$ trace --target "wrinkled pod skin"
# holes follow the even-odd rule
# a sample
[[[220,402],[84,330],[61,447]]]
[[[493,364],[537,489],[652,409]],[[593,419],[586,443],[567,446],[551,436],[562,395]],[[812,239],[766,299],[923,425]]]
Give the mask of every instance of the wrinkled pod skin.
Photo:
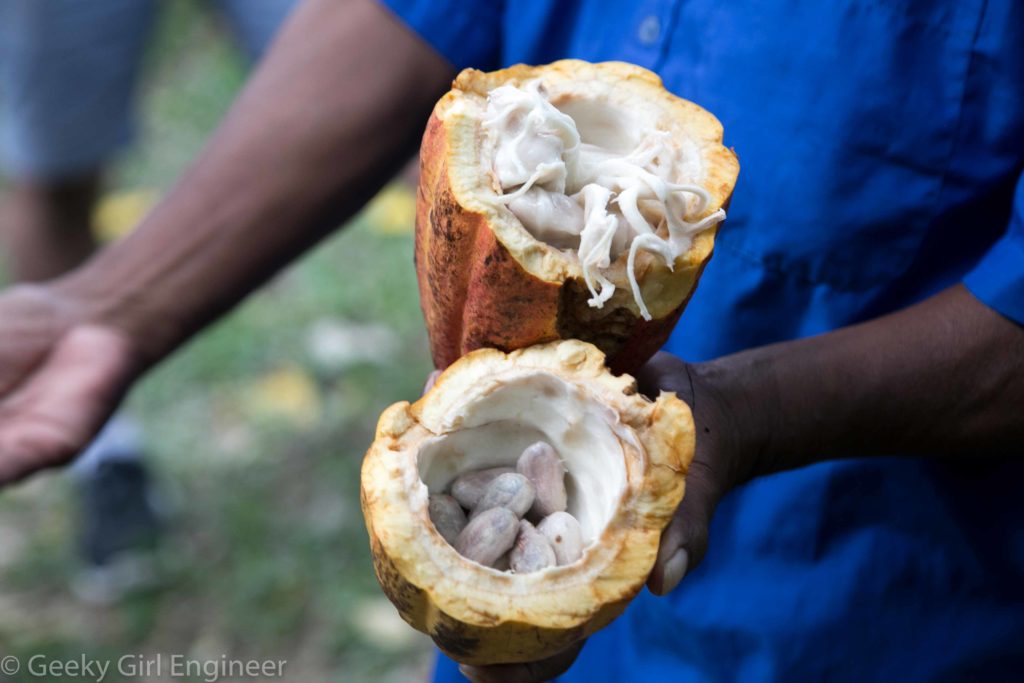
[[[739,169],[735,154],[722,145],[722,125],[708,112],[667,92],[656,74],[631,65],[612,63],[592,65],[572,59],[541,67],[514,67],[492,75],[466,69],[455,81],[452,91],[440,100],[430,118],[421,144],[419,189],[417,194],[415,258],[420,296],[435,366],[443,369],[469,351],[486,347],[509,350],[562,339],[577,339],[597,345],[608,357],[608,365],[615,373],[633,373],[667,341],[712,254],[716,227],[697,235],[690,252],[677,259],[671,269],[654,261],[637,278],[653,292],[663,292],[665,300],[655,308],[648,300],[653,319],[643,319],[626,288],[600,309],[587,305],[591,297],[581,276],[554,269],[544,272],[529,264],[531,249],[501,231],[486,211],[468,208],[474,201],[460,194],[472,181],[487,174],[477,149],[468,154],[471,136],[479,137],[479,125],[470,133],[464,124],[471,115],[459,101],[471,101],[510,79],[523,83],[540,76],[549,84],[613,79],[615,90],[633,89],[672,119],[686,122],[708,175],[700,183],[712,194],[706,212],[728,205]]]
[[[688,405],[667,392],[652,400],[637,392],[634,379],[610,373],[598,348],[578,341],[565,341],[507,353],[487,348],[472,352],[444,372],[431,390],[414,404],[399,402],[384,411],[378,423],[375,438],[364,459],[361,480],[361,501],[376,575],[385,593],[409,625],[430,635],[439,648],[458,661],[478,665],[534,661],[551,656],[604,627],[621,612],[642,587],[656,559],[660,535],[673,516],[683,495],[685,474],[693,456],[695,435]],[[481,514],[474,524],[493,514],[503,516],[504,543],[462,532],[472,555],[494,563],[488,567],[465,558],[435,530],[428,513],[429,494],[419,475],[423,448],[456,433],[463,426],[450,418],[485,393],[476,393],[478,388],[538,373],[557,378],[607,410],[619,429],[631,431],[636,438],[620,441],[625,477],[606,526],[598,529],[582,557],[569,565],[521,574],[503,571],[521,527],[513,512],[501,507]],[[435,476],[436,486],[447,482]],[[537,396],[543,410],[545,396]]]

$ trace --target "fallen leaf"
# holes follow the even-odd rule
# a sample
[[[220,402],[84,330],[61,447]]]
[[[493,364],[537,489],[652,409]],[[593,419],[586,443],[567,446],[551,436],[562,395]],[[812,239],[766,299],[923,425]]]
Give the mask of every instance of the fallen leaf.
[[[129,234],[155,204],[160,194],[156,190],[140,189],[109,193],[100,199],[93,213],[93,230],[98,239],[103,242],[110,242]]]
[[[297,427],[309,427],[319,419],[322,407],[319,391],[313,379],[302,369],[295,367],[288,367],[273,371],[255,380],[247,393],[251,410],[260,416],[278,418],[282,419]]]
[[[373,230],[382,234],[397,235],[407,234],[413,232],[415,221],[416,203],[415,192],[407,183],[395,182],[384,188],[368,205],[365,210],[364,217],[370,224]]]

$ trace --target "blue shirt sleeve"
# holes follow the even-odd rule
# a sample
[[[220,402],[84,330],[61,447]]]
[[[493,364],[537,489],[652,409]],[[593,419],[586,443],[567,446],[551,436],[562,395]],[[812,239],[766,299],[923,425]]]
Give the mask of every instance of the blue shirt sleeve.
[[[497,69],[500,54],[501,34],[501,20],[505,2],[497,0],[483,1],[459,0],[379,0],[459,70],[470,67],[486,70]]]
[[[980,300],[1003,315],[1024,325],[1024,173],[1017,184],[1010,224],[1006,234],[994,244],[981,260],[964,278],[964,284]]]

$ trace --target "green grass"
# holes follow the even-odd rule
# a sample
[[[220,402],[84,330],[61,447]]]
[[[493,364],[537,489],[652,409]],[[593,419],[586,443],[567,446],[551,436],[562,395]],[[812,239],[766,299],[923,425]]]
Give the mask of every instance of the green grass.
[[[149,375],[131,395],[127,408],[144,424],[153,466],[172,511],[170,527],[157,555],[162,583],[102,609],[78,602],[68,587],[77,570],[73,546],[77,503],[69,476],[44,476],[0,496],[0,654],[115,658],[128,653],[182,653],[190,656],[287,659],[286,680],[406,681],[422,675],[429,663],[428,644],[397,619],[374,580],[358,498],[359,465],[380,411],[393,401],[417,395],[430,365],[416,293],[411,231],[396,235],[378,230],[372,219],[364,216],[286,272]],[[210,20],[191,3],[169,3],[148,62],[142,102],[142,139],[113,172],[114,186],[121,189],[165,189],[198,150],[244,80],[245,64]],[[343,329],[353,323],[368,324],[394,342],[385,357],[334,366],[309,350],[318,328]]]

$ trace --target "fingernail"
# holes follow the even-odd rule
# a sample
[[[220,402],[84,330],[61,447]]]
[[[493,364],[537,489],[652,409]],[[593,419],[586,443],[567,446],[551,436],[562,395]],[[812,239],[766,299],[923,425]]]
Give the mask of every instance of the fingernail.
[[[680,548],[666,563],[663,570],[662,591],[665,594],[671,592],[680,582],[685,575],[688,567],[688,553],[686,549]]]
[[[464,664],[460,664],[458,668],[460,672],[463,676],[471,681],[478,682],[483,680],[487,677],[481,677],[480,670],[476,667]]]
[[[434,370],[429,374],[423,389],[423,394],[425,394],[431,390],[442,372],[439,370]]]

